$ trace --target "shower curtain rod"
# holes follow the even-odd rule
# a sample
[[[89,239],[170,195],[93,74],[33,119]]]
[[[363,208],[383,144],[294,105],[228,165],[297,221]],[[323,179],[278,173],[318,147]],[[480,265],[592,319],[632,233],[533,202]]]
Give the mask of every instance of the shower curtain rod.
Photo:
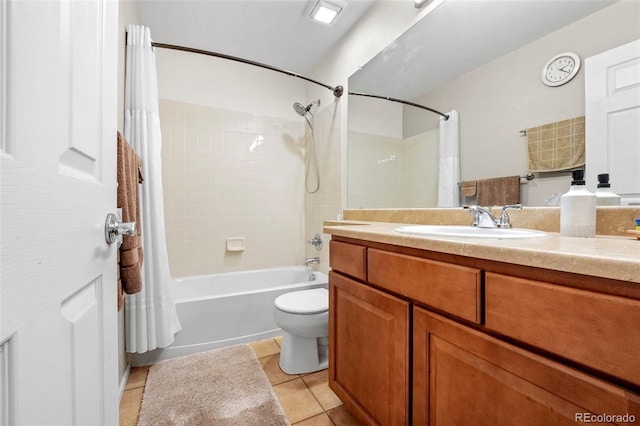
[[[156,42],[151,42],[152,46],[162,48],[182,51],[201,54],[235,61],[256,66],[299,78],[324,87],[332,91],[335,97],[341,97],[344,91],[343,86],[339,85],[335,87],[330,86],[312,79],[293,72],[281,69],[262,63],[245,59],[238,57],[220,53],[195,48]]]
[[[387,100],[389,101],[396,102],[408,105],[427,110],[431,112],[442,116],[445,120],[449,120],[449,115],[443,113],[429,107],[418,104],[412,102],[406,101],[400,99],[382,96],[368,94],[357,92],[348,92],[349,95],[354,95],[358,96],[369,97]]]

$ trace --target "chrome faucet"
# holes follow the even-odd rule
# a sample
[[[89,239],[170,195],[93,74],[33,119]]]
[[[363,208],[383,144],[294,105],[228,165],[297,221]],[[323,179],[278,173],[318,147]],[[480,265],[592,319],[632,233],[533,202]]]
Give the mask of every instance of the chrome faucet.
[[[468,208],[470,213],[473,217],[473,222],[471,226],[485,228],[511,228],[510,219],[507,212],[512,209],[518,210],[522,209],[522,204],[515,204],[503,206],[500,217],[496,219],[488,208],[481,207],[476,205],[465,207]]]
[[[307,258],[304,263],[304,266],[307,267],[311,264],[320,264],[320,258],[318,257],[310,257],[312,258]]]

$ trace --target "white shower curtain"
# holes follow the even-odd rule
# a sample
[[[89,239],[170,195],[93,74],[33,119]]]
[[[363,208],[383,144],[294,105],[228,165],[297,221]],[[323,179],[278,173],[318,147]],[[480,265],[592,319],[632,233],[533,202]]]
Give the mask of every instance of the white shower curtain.
[[[447,113],[449,119],[440,118],[439,133],[439,176],[438,199],[438,207],[457,207],[459,204],[460,161],[459,154],[459,116],[457,111],[453,110]]]
[[[155,57],[148,27],[130,24],[127,28],[124,135],[142,159],[144,182],[141,186],[140,217],[143,241],[144,258],[142,275],[143,283],[142,292],[125,297],[125,307],[126,351],[133,353],[139,353],[168,346],[173,342],[175,333],[181,329],[176,313],[170,286],[171,281],[165,233],[161,160],[161,142]]]

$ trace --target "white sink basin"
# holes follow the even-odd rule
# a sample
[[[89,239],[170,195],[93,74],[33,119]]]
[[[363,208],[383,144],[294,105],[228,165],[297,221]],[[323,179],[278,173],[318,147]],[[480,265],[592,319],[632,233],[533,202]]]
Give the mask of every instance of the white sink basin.
[[[477,238],[510,239],[526,239],[547,237],[546,233],[542,231],[518,228],[482,228],[470,226],[440,225],[412,225],[399,227],[395,229],[399,233],[416,235],[448,237]]]

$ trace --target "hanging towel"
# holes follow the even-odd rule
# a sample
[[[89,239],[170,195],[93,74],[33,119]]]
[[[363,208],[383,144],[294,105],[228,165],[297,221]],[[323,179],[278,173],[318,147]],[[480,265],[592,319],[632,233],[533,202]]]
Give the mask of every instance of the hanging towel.
[[[463,181],[460,185],[461,195],[467,197],[472,197],[476,195],[477,187],[477,182],[478,181],[475,180],[471,181]]]
[[[117,180],[118,184],[117,195],[117,206],[122,209],[122,222],[136,222],[137,233],[133,236],[124,236],[118,254],[118,311],[124,306],[124,293],[131,294],[138,293],[142,288],[141,268],[143,260],[138,191],[139,184],[143,182],[141,161],[139,157],[122,135],[118,131],[117,142]]]
[[[510,204],[515,204],[519,203],[520,191],[520,176],[511,176],[505,177],[477,180],[477,204],[483,206],[502,206]]]
[[[573,169],[585,165],[585,117],[582,116],[532,128],[526,130],[529,155],[529,172],[547,172]]]

